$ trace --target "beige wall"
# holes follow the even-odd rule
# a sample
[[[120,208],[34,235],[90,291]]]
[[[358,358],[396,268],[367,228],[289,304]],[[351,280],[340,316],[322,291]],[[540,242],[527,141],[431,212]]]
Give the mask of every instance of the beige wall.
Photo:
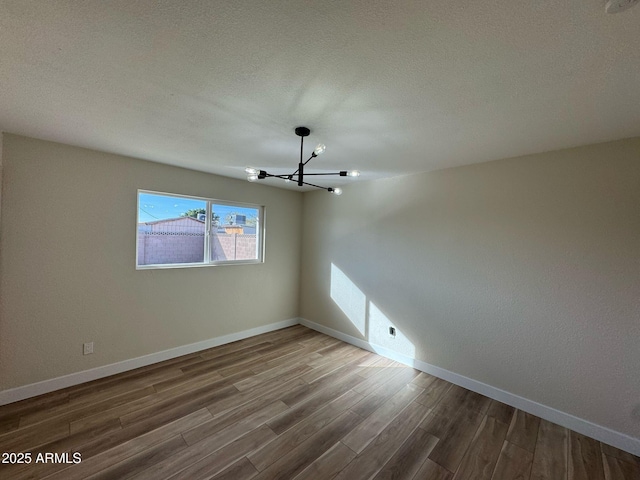
[[[3,152],[2,222],[0,229],[0,390],[15,387],[296,317],[298,312],[301,194],[135,159],[5,134]],[[266,205],[267,218],[265,264],[155,270],[135,270],[137,188]],[[82,356],[82,342],[95,341],[95,354]]]
[[[634,437],[640,437],[640,157],[640,138],[352,185],[339,198],[322,192],[305,194],[303,202],[303,254],[301,316],[350,335],[369,340],[418,359]],[[389,324],[394,324],[400,332],[394,341],[385,333]]]

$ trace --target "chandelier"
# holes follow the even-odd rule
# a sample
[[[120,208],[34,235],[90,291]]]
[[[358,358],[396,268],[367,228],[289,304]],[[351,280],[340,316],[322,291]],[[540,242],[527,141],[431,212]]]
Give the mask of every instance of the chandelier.
[[[295,181],[299,187],[305,185],[326,190],[330,193],[337,195],[342,195],[342,189],[337,187],[325,187],[305,181],[305,176],[331,176],[356,177],[360,175],[360,172],[356,170],[318,173],[305,173],[304,168],[312,159],[322,154],[326,148],[324,144],[319,144],[313,151],[308,159],[304,162],[303,149],[304,138],[310,134],[310,129],[306,127],[297,127],[294,132],[301,138],[300,142],[300,159],[297,170],[290,174],[275,175],[254,167],[248,167],[244,170],[247,174],[247,180],[253,182],[267,178],[278,178],[288,182]]]

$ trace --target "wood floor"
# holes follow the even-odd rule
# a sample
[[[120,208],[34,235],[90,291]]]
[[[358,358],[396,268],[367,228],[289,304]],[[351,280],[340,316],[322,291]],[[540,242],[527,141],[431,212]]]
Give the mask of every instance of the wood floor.
[[[0,465],[1,479],[201,479],[403,479],[640,480],[640,459],[599,442],[434,377],[302,327],[295,326],[12,404],[0,408],[0,452],[31,452],[32,464]],[[38,453],[55,453],[81,454],[81,463],[36,463]]]

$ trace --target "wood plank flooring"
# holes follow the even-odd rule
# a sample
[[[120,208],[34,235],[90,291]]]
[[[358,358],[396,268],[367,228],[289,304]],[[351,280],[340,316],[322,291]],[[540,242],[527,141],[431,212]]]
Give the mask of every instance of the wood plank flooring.
[[[0,407],[0,452],[31,452],[31,464],[0,464],[0,478],[7,479],[246,479],[321,480],[325,479],[558,480],[640,480],[639,458],[478,394],[298,325],[37,397]],[[67,454],[70,462],[75,452],[81,455],[80,463],[35,462],[39,453]]]

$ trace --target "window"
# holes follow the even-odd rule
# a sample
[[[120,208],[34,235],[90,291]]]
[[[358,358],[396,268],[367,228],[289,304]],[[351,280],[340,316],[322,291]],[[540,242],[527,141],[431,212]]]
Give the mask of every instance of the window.
[[[259,263],[263,261],[263,226],[264,207],[210,199],[138,190],[137,254],[137,268],[161,268],[243,263]]]

